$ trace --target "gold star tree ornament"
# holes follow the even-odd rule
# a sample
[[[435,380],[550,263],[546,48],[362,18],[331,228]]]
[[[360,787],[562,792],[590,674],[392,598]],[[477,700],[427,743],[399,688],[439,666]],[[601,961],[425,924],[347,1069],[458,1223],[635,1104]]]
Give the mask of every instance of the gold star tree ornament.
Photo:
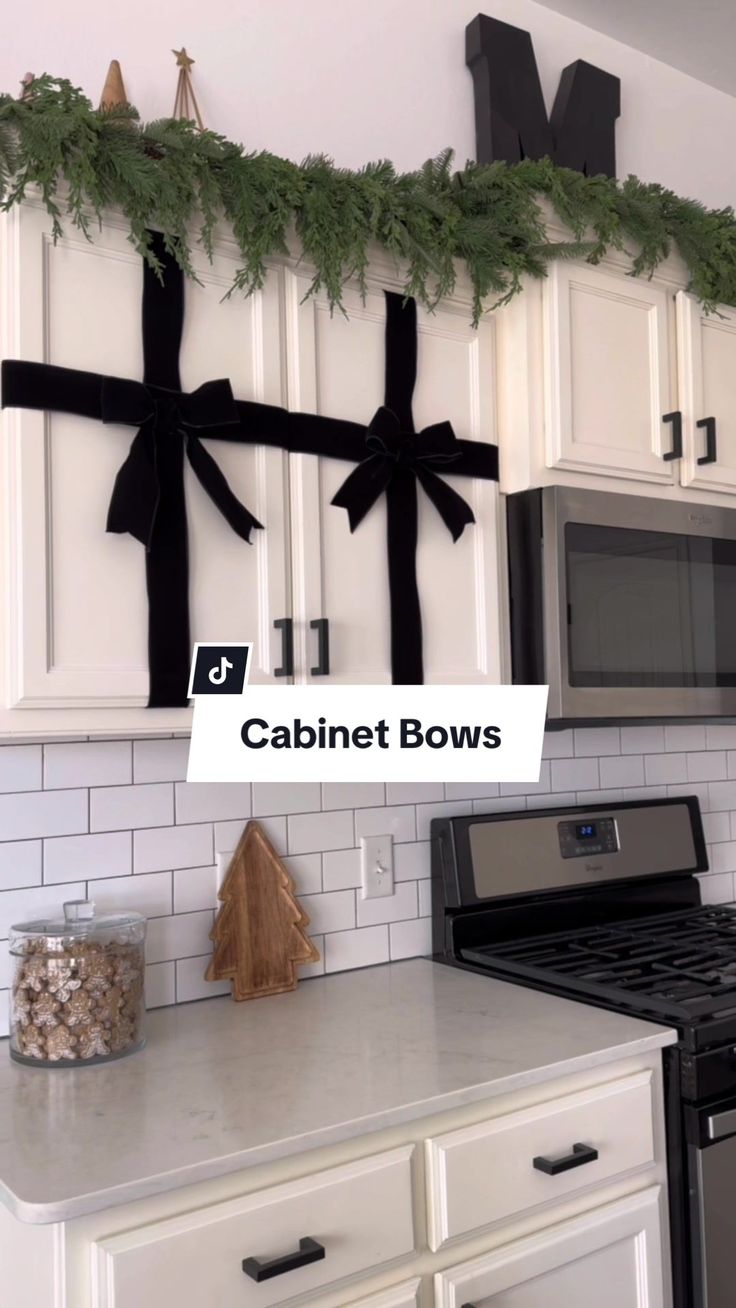
[[[195,61],[188,54],[184,46],[179,50],[172,50],[179,70],[176,93],[172,118],[195,122],[200,131],[204,131],[204,125],[194,91],[192,82],[191,69]]]

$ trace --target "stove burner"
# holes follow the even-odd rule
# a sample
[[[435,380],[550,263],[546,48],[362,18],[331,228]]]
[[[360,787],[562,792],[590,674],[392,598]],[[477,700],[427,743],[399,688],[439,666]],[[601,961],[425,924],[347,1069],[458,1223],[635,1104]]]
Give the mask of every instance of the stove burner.
[[[600,995],[612,1002],[692,1022],[736,1006],[736,907],[718,905],[685,910],[641,919],[499,943],[462,951],[464,958],[522,978],[560,983],[591,996]]]

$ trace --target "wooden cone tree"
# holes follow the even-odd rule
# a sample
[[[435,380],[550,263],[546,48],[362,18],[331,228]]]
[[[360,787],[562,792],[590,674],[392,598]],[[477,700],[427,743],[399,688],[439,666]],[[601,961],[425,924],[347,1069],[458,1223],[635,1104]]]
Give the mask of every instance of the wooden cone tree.
[[[213,956],[206,973],[206,980],[231,980],[233,999],[238,1001],[295,989],[297,984],[296,964],[318,961],[319,953],[306,934],[309,918],[297,902],[293,879],[257,822],[251,820],[246,826],[218,894],[221,905],[210,936],[214,944]]]
[[[123,80],[120,64],[118,60],[111,60],[100,100],[100,109],[107,110],[128,104],[128,99]]]

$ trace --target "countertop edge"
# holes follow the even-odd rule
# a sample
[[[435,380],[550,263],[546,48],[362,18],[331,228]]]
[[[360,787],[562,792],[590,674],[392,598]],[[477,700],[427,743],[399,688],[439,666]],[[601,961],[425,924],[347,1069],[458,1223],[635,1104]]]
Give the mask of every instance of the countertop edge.
[[[77,1197],[56,1202],[35,1203],[16,1194],[0,1179],[0,1200],[15,1219],[29,1225],[46,1225],[66,1222],[202,1182],[366,1136],[502,1095],[669,1046],[677,1042],[678,1036],[674,1029],[652,1024],[651,1033],[597,1052],[584,1054],[443,1094],[430,1099],[386,1109],[372,1115],[322,1128],[297,1138],[288,1137],[246,1150]]]

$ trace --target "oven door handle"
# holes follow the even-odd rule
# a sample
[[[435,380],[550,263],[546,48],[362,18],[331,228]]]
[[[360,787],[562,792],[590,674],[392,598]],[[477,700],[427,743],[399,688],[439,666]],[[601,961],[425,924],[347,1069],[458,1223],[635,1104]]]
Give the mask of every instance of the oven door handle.
[[[705,1115],[705,1134],[708,1140],[715,1141],[736,1133],[736,1107],[718,1113]]]

